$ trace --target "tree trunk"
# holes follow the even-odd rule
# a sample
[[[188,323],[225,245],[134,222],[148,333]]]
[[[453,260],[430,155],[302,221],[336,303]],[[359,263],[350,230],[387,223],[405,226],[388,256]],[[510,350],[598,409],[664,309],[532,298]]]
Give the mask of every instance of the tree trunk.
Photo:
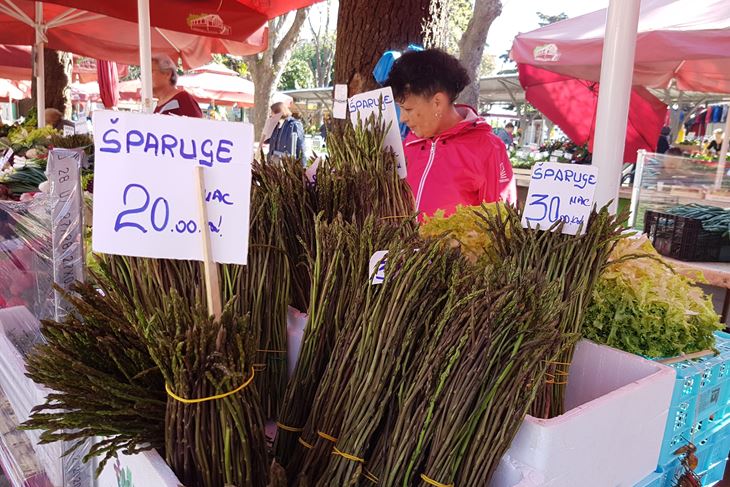
[[[67,103],[67,91],[69,80],[66,71],[66,67],[63,61],[61,53],[50,49],[44,49],[45,73],[45,108],[56,108],[65,114]],[[37,90],[36,79],[34,76],[32,83],[32,97],[35,102]],[[40,118],[45,115],[41,113],[37,115]]]
[[[403,50],[410,44],[423,44],[422,23],[428,17],[430,0],[404,0],[395,4],[389,0],[340,0],[335,55],[335,83],[348,85],[348,97],[378,87],[372,73],[377,62],[386,50]]]
[[[283,30],[288,14],[269,21],[269,43],[267,49],[262,53],[244,57],[255,87],[253,114],[255,141],[259,138],[268,117],[270,102],[284,70],[291,56],[293,47],[299,37],[300,32],[309,12],[309,8],[304,8],[296,11],[293,22],[287,31]]]
[[[459,98],[459,102],[472,106],[478,110],[479,86],[479,69],[482,59],[489,29],[492,23],[502,13],[502,4],[500,0],[476,0],[473,15],[459,43],[460,59],[472,79],[472,83],[462,92]]]
[[[257,143],[269,114],[269,109],[278,81],[274,79],[274,72],[271,66],[265,66],[259,65],[253,69],[249,68],[255,88],[254,98],[253,117],[255,140]],[[259,61],[256,63],[263,63],[263,61]]]

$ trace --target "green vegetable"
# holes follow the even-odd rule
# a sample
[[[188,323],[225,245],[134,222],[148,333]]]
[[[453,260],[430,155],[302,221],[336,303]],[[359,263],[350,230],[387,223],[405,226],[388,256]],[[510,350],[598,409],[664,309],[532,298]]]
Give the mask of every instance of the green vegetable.
[[[700,220],[705,231],[716,233],[721,233],[726,236],[730,236],[730,209],[725,209],[718,207],[691,203],[671,208],[665,212],[667,213],[678,216]]]
[[[599,279],[584,321],[583,334],[588,339],[633,353],[651,357],[668,357],[712,348],[714,341],[713,332],[722,328],[710,298],[689,279],[677,274],[665,263],[644,236],[639,239],[623,239],[612,253],[612,262]]]

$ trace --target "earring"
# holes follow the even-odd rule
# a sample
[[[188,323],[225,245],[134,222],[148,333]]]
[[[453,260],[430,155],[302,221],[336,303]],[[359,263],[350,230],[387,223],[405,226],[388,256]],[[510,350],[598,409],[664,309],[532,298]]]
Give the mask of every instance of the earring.
[[[438,119],[440,119],[442,117],[442,113],[438,111],[434,113],[434,117]]]

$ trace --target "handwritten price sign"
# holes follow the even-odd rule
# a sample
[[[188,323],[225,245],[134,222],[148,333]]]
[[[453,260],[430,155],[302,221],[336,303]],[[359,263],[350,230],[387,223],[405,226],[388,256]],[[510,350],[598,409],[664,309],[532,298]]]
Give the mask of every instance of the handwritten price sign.
[[[546,162],[539,162],[533,167],[527,200],[522,222],[523,227],[539,228],[545,230],[558,221],[564,222],[562,233],[574,235],[581,229],[581,233],[585,233],[586,225],[594,204],[594,195],[597,182],[598,171],[596,167],[584,165],[574,165]]]
[[[403,146],[398,123],[398,117],[396,111],[394,96],[390,87],[384,88],[363,93],[354,96],[349,99],[349,106],[351,121],[354,125],[358,124],[358,119],[365,121],[372,113],[377,118],[382,105],[383,120],[388,130],[385,136],[384,143],[386,147],[390,147],[394,151],[397,162],[397,170],[401,179],[406,178],[407,174],[406,163]]]
[[[95,252],[146,257],[203,260],[202,232],[209,232],[215,262],[245,264],[248,251],[249,211],[253,146],[253,127],[248,124],[219,122],[178,117],[116,112],[94,112],[96,149],[95,188],[92,247]],[[198,208],[196,170],[198,166],[206,167],[204,178],[208,221],[201,223]]]

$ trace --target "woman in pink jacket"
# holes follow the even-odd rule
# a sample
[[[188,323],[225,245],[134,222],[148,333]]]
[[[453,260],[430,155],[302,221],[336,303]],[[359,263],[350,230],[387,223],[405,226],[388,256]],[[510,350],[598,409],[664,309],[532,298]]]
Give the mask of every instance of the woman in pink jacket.
[[[416,206],[420,214],[431,215],[441,208],[448,215],[454,212],[457,205],[476,205],[486,202],[502,201],[514,204],[516,200],[516,187],[511,166],[503,143],[492,131],[488,123],[469,106],[453,104],[458,95],[470,82],[469,75],[457,59],[438,49],[405,52],[394,64],[385,85],[392,87],[395,98],[400,107],[400,118],[411,130],[404,143],[407,166],[407,179],[416,199]]]

